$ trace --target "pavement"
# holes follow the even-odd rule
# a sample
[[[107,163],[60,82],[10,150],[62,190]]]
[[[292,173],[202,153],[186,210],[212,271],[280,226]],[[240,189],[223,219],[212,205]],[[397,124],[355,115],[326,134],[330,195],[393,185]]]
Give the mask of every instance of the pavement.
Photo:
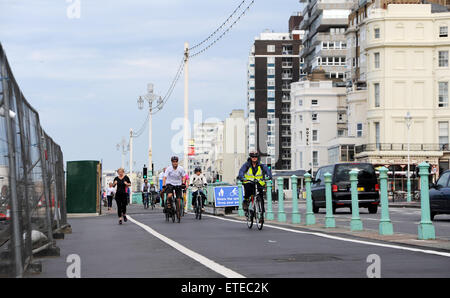
[[[320,223],[310,226],[272,221],[266,221],[263,230],[248,229],[242,217],[232,214],[221,216],[204,215],[201,221],[195,219],[192,213],[186,214],[181,223],[166,222],[161,208],[145,209],[140,205],[128,206],[129,221],[119,226],[116,212],[103,210],[101,216],[69,217],[72,232],[56,242],[62,254],[58,257],[48,257],[37,259],[42,263],[43,271],[39,274],[27,274],[26,277],[38,278],[55,277],[65,277],[69,264],[66,260],[71,254],[77,254],[81,260],[81,277],[145,277],[210,278],[227,276],[231,273],[253,278],[278,277],[367,277],[368,256],[375,254],[380,256],[382,263],[382,277],[450,277],[450,241],[440,239],[423,241],[417,239],[417,235],[397,233],[393,236],[380,236],[374,231],[351,232],[345,228],[325,229]]]

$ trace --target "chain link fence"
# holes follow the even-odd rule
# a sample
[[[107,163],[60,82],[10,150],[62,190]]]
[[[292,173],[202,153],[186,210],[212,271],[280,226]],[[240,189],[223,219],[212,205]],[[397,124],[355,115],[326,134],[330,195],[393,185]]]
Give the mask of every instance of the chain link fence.
[[[54,247],[53,235],[54,231],[67,225],[63,155],[60,147],[45,133],[40,125],[38,112],[27,102],[14,78],[1,43],[0,44],[0,190],[0,276],[21,277],[27,269],[33,262],[33,254],[47,247]]]

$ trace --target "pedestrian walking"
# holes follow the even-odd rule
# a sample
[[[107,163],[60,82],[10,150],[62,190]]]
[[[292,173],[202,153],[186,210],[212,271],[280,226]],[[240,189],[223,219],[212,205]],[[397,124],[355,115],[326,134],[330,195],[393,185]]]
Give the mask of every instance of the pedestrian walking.
[[[109,212],[112,208],[112,201],[114,197],[114,195],[116,191],[114,187],[112,181],[111,183],[110,181],[109,186],[107,189],[107,204],[108,210]]]
[[[114,180],[113,186],[117,186],[117,189],[115,195],[119,220],[119,224],[122,224],[122,217],[124,222],[128,221],[127,220],[126,214],[127,198],[127,189],[131,184],[131,182],[128,176],[126,176],[123,168],[119,168],[117,171],[118,175]]]
[[[159,191],[161,192],[163,188],[163,182],[164,174],[166,170],[166,168],[163,168],[163,170],[159,175]]]

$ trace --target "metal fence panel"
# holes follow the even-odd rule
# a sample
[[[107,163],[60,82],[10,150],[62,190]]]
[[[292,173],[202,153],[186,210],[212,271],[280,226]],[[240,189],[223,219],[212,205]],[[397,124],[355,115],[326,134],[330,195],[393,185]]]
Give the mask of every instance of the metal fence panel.
[[[21,277],[33,258],[33,250],[49,243],[53,246],[53,231],[67,224],[65,190],[64,163],[61,148],[45,133],[40,125],[39,115],[23,96],[10,68],[5,54],[0,44],[0,158],[0,275]]]

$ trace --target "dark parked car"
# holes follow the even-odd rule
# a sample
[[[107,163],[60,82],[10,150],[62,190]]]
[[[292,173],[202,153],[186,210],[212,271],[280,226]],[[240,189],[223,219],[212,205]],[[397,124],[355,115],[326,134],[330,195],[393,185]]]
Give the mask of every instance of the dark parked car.
[[[450,174],[450,170],[446,170],[448,171],[443,172],[437,182],[437,183],[432,185],[429,192],[430,196],[430,205],[431,219],[434,219],[435,215],[440,214],[450,214],[450,186],[449,182]]]
[[[313,212],[318,213],[320,208],[326,208],[325,187],[324,175],[328,172],[332,175],[332,192],[333,212],[334,214],[337,208],[347,207],[351,208],[351,185],[349,172],[354,169],[358,170],[358,185],[357,183],[359,207],[368,208],[369,213],[377,213],[378,207],[380,201],[379,188],[375,171],[373,165],[369,163],[341,163],[322,167],[317,172],[311,188],[313,204]]]

